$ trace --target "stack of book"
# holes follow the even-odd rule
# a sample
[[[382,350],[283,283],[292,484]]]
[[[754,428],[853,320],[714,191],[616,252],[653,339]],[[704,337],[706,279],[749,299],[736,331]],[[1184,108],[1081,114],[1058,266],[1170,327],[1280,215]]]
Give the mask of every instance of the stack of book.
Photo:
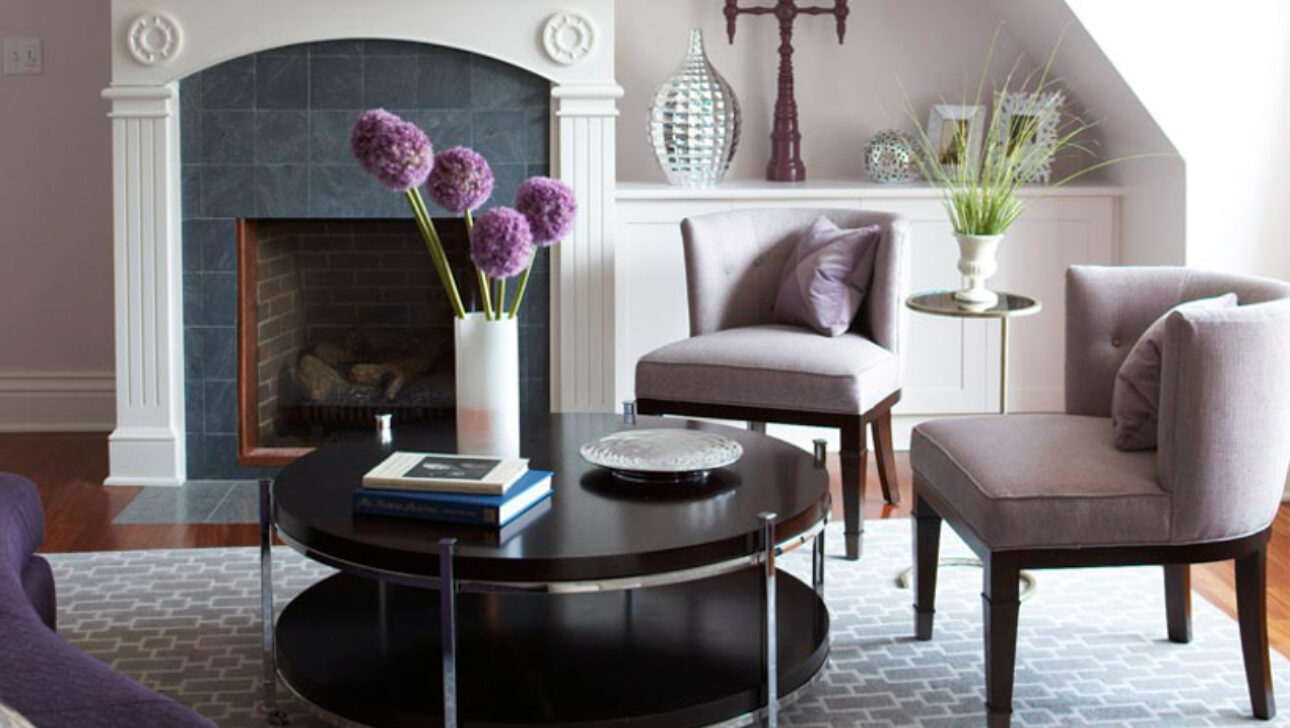
[[[427,453],[396,452],[364,476],[361,488],[353,492],[354,513],[398,517],[452,523],[502,527],[551,495],[551,472],[529,469],[527,459],[509,459]]]

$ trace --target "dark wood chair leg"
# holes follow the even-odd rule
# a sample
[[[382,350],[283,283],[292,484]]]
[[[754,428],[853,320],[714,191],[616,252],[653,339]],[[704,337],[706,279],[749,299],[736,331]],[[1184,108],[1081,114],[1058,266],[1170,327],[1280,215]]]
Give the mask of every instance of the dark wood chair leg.
[[[875,455],[880,482],[885,500],[890,504],[898,504],[900,497],[894,455],[891,415],[889,408],[875,418],[871,423]]]
[[[1182,644],[1189,643],[1192,639],[1190,568],[1188,564],[1164,565],[1165,589],[1169,641]]]
[[[862,509],[867,477],[867,452],[864,429],[864,419],[857,417],[841,429],[841,485],[845,528],[844,532],[846,555],[847,560],[859,560],[862,551],[863,521]]]
[[[939,550],[942,519],[923,499],[916,496],[913,523],[915,605],[915,639],[924,641],[932,639],[933,634],[935,594],[939,561]]]
[[[1245,668],[1251,701],[1255,717],[1265,720],[1273,719],[1276,711],[1270,665],[1269,636],[1267,624],[1267,548],[1265,544],[1255,552],[1236,559],[1236,584],[1239,624]]]
[[[983,594],[987,723],[989,728],[1009,728],[1011,722],[1019,607],[1019,567],[1015,559],[1006,554],[995,553],[984,559],[984,590]]]

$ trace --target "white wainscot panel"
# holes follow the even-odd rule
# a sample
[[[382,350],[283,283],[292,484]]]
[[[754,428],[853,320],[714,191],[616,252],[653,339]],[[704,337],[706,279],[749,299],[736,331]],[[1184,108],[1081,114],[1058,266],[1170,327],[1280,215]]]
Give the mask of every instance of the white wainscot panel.
[[[688,336],[688,310],[680,223],[685,217],[747,207],[858,207],[895,212],[908,217],[913,227],[908,291],[958,288],[957,246],[940,200],[928,188],[878,188],[861,184],[852,189],[830,188],[817,195],[801,188],[786,188],[780,197],[758,184],[724,190],[688,191],[669,188],[619,185],[616,254],[617,398],[633,398],[635,361],[653,349]],[[1073,188],[1068,192],[1038,201],[1010,231],[999,251],[1000,270],[991,287],[1037,297],[1044,304],[1041,314],[1013,321],[1011,332],[1010,406],[1012,411],[1054,411],[1063,407],[1064,315],[1064,279],[1066,267],[1077,264],[1112,264],[1118,261],[1117,224],[1118,190],[1111,188]],[[897,407],[897,445],[904,448],[912,425],[928,417],[993,412],[998,403],[999,331],[998,322],[957,320],[907,312],[908,331],[902,404]],[[797,434],[789,439],[809,447],[809,437],[825,434],[815,430]]]
[[[620,400],[634,399],[634,374],[636,361],[653,349],[689,336],[687,291],[680,222],[687,217],[718,212],[729,208],[728,204],[720,201],[692,203],[641,201],[620,201],[618,205],[618,240],[616,244],[617,354],[616,391]]]
[[[990,287],[1038,298],[1044,307],[1039,314],[1011,322],[1009,395],[1010,411],[1061,411],[1063,404],[1065,305],[1065,269],[1076,264],[1111,264],[1117,261],[1115,197],[1081,195],[1040,199],[1009,231],[999,251],[1000,270],[991,280]],[[903,397],[896,414],[921,416],[994,411],[998,401],[1000,353],[1000,325],[994,321],[961,321],[911,312]],[[956,268],[957,246],[942,206],[934,200],[874,200],[865,207],[897,212],[909,218],[913,226],[910,292],[958,287],[961,281]]]
[[[986,322],[915,314],[906,310],[905,376],[901,402],[895,413],[974,413],[984,411],[986,404]],[[874,200],[865,207],[901,214],[911,223],[911,248],[909,255],[908,294],[916,291],[957,288],[961,283],[957,267],[957,245],[942,205],[934,199]]]

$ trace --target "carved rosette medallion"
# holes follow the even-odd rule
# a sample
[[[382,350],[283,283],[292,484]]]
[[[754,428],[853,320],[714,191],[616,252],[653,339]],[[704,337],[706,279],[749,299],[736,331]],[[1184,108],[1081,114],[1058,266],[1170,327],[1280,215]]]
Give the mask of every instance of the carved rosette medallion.
[[[565,11],[553,15],[547,20],[543,32],[543,42],[546,53],[554,61],[562,65],[572,65],[580,61],[590,54],[597,41],[597,31],[591,18],[579,12]]]
[[[183,37],[181,27],[171,16],[158,12],[149,12],[139,16],[131,23],[127,35],[127,46],[132,56],[141,64],[152,66],[168,62],[178,55],[182,46]]]

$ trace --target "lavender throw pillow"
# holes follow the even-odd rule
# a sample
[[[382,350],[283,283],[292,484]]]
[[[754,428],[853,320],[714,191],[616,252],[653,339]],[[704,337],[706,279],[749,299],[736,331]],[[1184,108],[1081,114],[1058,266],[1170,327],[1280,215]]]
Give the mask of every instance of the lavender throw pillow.
[[[1128,451],[1156,449],[1157,445],[1157,432],[1162,371],[1162,346],[1165,333],[1166,320],[1172,312],[1236,307],[1239,301],[1235,293],[1230,293],[1215,297],[1190,301],[1177,305],[1155,321],[1140,337],[1118,371],[1113,389],[1111,412],[1115,447],[1120,450]]]
[[[804,234],[786,262],[779,283],[773,314],[774,322],[807,327],[827,336],[838,336],[849,329],[870,284],[878,244],[881,238],[881,227],[876,225],[853,229],[841,229],[826,217],[820,216]]]

